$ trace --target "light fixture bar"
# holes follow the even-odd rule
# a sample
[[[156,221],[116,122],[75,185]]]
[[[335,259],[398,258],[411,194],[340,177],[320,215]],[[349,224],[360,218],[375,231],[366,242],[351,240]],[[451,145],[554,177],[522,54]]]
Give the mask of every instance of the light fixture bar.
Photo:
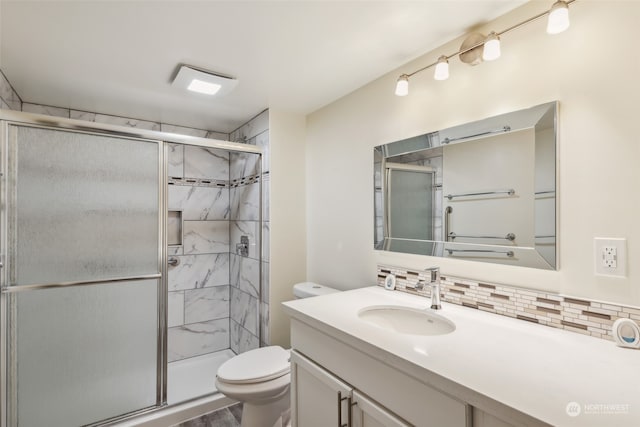
[[[505,34],[522,26],[537,20],[545,16],[550,14],[551,10],[551,9],[548,10],[540,13],[530,18],[512,26],[502,31],[497,33],[498,36]],[[567,0],[564,2],[568,5],[576,1],[577,0]]]
[[[408,78],[437,65],[443,58],[447,60],[451,58],[468,52],[485,44],[485,39],[467,48],[458,50],[458,51],[449,55],[441,55],[438,60],[411,73],[402,74]],[[494,32],[498,37],[508,33],[520,27],[535,21],[550,14],[551,9],[549,9],[511,26],[499,32]],[[563,3],[569,5],[577,0],[567,0]]]

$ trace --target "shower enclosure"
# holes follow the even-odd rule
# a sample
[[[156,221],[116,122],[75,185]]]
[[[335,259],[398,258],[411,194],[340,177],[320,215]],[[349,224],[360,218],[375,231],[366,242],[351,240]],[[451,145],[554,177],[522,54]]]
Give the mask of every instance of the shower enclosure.
[[[107,424],[215,392],[214,383],[217,366],[236,353],[259,346],[262,176],[259,147],[167,134],[11,112],[0,112],[0,286],[0,422],[2,426],[70,426]]]
[[[436,170],[429,166],[398,164],[387,162],[385,168],[386,177],[387,211],[387,234],[390,238],[399,240],[408,239],[434,240],[434,218]]]

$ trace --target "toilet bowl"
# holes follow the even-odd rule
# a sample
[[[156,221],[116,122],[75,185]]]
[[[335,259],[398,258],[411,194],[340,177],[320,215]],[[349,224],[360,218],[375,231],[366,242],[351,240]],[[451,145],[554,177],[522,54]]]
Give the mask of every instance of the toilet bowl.
[[[218,391],[231,398],[243,402],[241,427],[272,427],[285,410],[289,409],[290,403],[289,394],[290,376],[289,351],[277,346],[269,346],[248,351],[232,358],[219,367],[216,378],[216,386]]]
[[[269,346],[248,351],[231,358],[219,367],[216,377],[216,386],[218,391],[231,398],[243,402],[243,409],[241,427],[273,427],[290,407],[290,352],[278,346]],[[294,285],[294,294],[296,298],[305,298],[337,292],[337,290],[311,282],[304,282]]]

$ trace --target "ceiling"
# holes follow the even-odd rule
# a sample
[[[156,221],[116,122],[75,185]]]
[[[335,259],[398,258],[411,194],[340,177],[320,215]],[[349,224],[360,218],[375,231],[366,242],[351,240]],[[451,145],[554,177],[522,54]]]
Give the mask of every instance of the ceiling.
[[[317,1],[116,1],[64,1],[0,0],[0,67],[23,101],[226,132],[230,132],[267,107],[308,114],[413,59],[463,34],[471,27],[492,19],[522,4],[527,0]],[[179,90],[169,84],[182,63],[237,77],[239,84],[233,92],[221,98],[208,98]]]

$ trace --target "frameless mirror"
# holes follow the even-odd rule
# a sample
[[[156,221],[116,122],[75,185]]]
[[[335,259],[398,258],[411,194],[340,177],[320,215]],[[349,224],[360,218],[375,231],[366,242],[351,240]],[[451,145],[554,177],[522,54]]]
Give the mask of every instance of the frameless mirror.
[[[525,109],[379,146],[374,148],[374,174],[375,216],[374,243],[376,249],[382,250],[548,269],[557,269],[556,221],[556,101]]]

